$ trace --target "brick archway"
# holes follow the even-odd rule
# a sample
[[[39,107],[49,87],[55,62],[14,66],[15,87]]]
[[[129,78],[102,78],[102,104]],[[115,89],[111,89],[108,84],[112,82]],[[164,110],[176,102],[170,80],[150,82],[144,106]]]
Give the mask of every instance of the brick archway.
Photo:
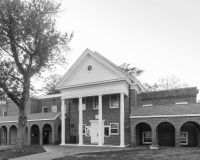
[[[37,124],[33,124],[30,128],[31,143],[31,145],[39,145],[40,143],[40,129],[38,125]]]
[[[199,146],[200,144],[200,125],[196,122],[192,121],[188,121],[188,122],[183,123],[180,128],[180,145],[183,146]]]
[[[12,145],[16,144],[17,136],[17,127],[14,125],[12,125],[9,130],[10,131],[9,134],[9,144]]]
[[[151,126],[147,123],[143,122],[139,123],[135,126],[135,137],[136,145],[147,145],[151,144],[152,140],[151,138],[152,136],[151,137],[152,130]]]
[[[163,146],[175,146],[175,129],[174,125],[168,122],[163,122],[159,124],[156,129],[158,140],[158,145]]]
[[[44,124],[42,128],[42,134],[43,138],[42,141],[43,143],[41,144],[52,144],[52,138],[53,140],[52,136],[53,136],[52,130],[52,126],[49,124]]]
[[[1,126],[0,131],[0,144],[2,145],[6,145],[7,143],[7,136],[8,130],[6,126]]]

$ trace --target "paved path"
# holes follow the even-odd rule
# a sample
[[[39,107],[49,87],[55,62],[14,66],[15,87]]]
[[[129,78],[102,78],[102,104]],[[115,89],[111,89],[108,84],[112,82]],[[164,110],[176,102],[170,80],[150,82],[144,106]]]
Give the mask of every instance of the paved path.
[[[98,152],[105,151],[112,151],[128,149],[131,149],[129,148],[110,147],[106,147],[90,146],[67,146],[51,145],[47,145],[49,146],[44,146],[47,152],[43,153],[26,156],[12,159],[13,160],[44,160],[48,160],[56,158],[64,157],[65,156],[69,156],[80,153]]]

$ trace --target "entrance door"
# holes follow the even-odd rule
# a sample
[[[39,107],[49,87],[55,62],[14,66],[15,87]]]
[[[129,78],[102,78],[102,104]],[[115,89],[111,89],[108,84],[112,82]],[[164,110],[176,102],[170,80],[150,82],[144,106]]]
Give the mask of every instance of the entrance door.
[[[99,138],[99,125],[98,120],[90,120],[91,124],[90,133],[91,139],[91,143],[96,144],[98,144]],[[103,125],[104,127],[104,119],[102,122],[102,134],[101,132],[102,136],[102,141],[104,144],[104,133],[103,135],[104,131],[103,129],[104,129]]]
[[[49,131],[45,131],[44,129],[43,134],[43,144],[49,144]]]

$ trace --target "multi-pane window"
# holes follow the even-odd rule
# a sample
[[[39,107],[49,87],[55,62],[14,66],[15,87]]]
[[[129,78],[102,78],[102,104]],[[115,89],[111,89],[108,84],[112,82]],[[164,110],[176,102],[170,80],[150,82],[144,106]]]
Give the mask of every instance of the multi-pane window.
[[[113,135],[118,135],[119,133],[119,124],[117,123],[111,123],[110,126],[110,134]]]
[[[44,113],[48,112],[48,107],[46,106],[44,107],[42,107],[42,113]]]
[[[99,100],[97,96],[95,97],[94,98],[94,106],[93,107],[94,109],[98,109],[99,107]]]
[[[188,133],[186,132],[181,132],[180,135],[180,144],[183,145],[187,145],[188,143]]]
[[[51,112],[57,112],[57,106],[55,105],[51,107]]]
[[[105,137],[109,137],[110,135],[110,126],[104,126],[104,135]]]
[[[82,127],[82,132],[84,136],[86,132],[86,124],[83,124]]]
[[[143,132],[143,144],[151,144],[152,140],[151,132]]]
[[[86,110],[86,98],[82,98],[82,110]]]
[[[112,94],[114,95],[110,95],[110,108],[118,108],[119,107],[119,103],[118,96],[117,94]]]

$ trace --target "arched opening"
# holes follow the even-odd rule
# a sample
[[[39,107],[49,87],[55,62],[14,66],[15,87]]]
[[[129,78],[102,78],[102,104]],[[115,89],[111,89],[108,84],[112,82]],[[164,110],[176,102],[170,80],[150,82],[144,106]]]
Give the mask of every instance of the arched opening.
[[[57,143],[60,144],[61,142],[61,125],[59,125],[58,127],[58,131],[57,134],[58,132],[58,136]]]
[[[151,144],[152,140],[152,136],[150,135],[152,135],[151,131],[152,133],[150,125],[146,123],[140,123],[134,128],[136,128],[135,133],[136,131],[136,145],[147,145]]]
[[[39,130],[39,126],[35,124],[31,126],[31,133],[30,131],[31,137],[31,144],[34,145],[39,145],[40,135],[39,136],[40,131]]]
[[[44,125],[42,131],[43,129],[43,144],[52,144],[52,129],[51,125],[47,124]]]
[[[175,146],[175,130],[174,126],[170,123],[166,122],[159,124],[157,128],[158,141],[158,145],[163,146]]]
[[[3,125],[0,129],[1,135],[0,133],[1,136],[0,138],[1,140],[0,139],[1,145],[6,145],[7,143],[7,128],[4,126]]]
[[[194,122],[188,122],[184,123],[181,127],[180,132],[180,145],[183,146],[198,146],[198,139],[200,138],[198,138],[200,130],[200,125]]]
[[[10,136],[9,134],[10,139],[9,142],[10,140],[9,144],[12,145],[16,144],[17,136],[17,127],[14,125],[10,127],[10,134],[9,132]]]

